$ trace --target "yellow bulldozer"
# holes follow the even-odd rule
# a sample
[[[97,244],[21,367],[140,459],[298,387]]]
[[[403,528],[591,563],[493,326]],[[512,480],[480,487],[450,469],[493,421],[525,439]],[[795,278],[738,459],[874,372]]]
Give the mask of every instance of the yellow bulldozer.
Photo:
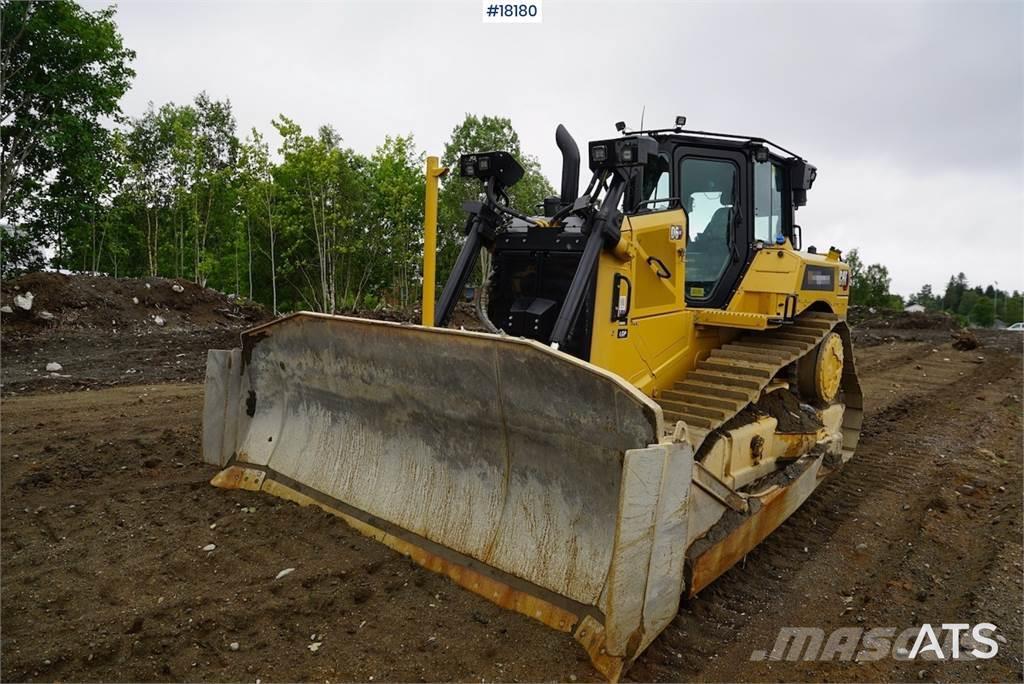
[[[671,128],[630,132],[617,123],[618,137],[588,143],[590,183],[579,193],[579,148],[562,125],[555,136],[563,157],[560,195],[544,201],[542,215],[529,216],[510,209],[507,192],[524,174],[518,161],[503,151],[464,155],[457,172],[482,184],[478,200],[466,203],[465,242],[435,306],[431,230],[426,239],[423,326],[303,312],[243,332],[239,349],[208,352],[203,438],[204,459],[222,467],[213,485],[261,491],[328,510],[363,532],[487,599],[574,635],[600,672],[613,682],[676,616],[681,599],[703,590],[785,520],[823,480],[854,455],[862,418],[862,401],[846,317],[851,275],[838,250],[803,249],[795,210],[805,204],[817,171],[808,161],[763,138],[690,131],[681,116]],[[476,297],[483,333],[445,327],[486,249],[490,266]],[[428,162],[426,225],[436,227],[438,166]]]

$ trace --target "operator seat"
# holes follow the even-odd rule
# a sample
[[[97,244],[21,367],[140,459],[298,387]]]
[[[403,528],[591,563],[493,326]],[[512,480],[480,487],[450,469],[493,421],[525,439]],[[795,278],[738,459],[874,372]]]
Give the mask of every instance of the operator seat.
[[[730,228],[733,206],[722,206],[715,211],[708,223],[707,227],[701,236],[702,240],[707,241],[709,246],[720,246],[724,249],[728,241],[728,231]]]
[[[732,227],[733,206],[723,205],[714,212],[705,229],[696,239],[687,254],[687,281],[701,281],[709,283],[717,280],[729,258],[729,244],[728,233]]]

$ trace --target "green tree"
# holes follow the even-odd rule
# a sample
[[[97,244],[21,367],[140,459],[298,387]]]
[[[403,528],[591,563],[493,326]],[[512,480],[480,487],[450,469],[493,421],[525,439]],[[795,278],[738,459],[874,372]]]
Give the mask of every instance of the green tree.
[[[858,249],[851,249],[846,258],[846,262],[850,268],[851,274],[850,300],[852,304],[882,308],[900,308],[903,300],[890,294],[891,279],[887,268],[880,264],[872,264],[865,267],[859,256]]]
[[[108,231],[113,225],[113,200],[124,182],[126,167],[124,163],[124,139],[120,132],[115,130],[111,134],[109,146],[101,152],[103,160],[83,154],[82,166],[94,167],[71,178],[64,170],[56,174],[46,193],[40,196],[34,214],[25,222],[27,226],[39,225],[36,235],[47,231],[52,237],[54,252],[49,265],[56,267],[96,272],[100,270]]]
[[[865,304],[872,306],[890,308],[895,304],[898,308],[901,304],[901,300],[892,300],[889,289],[891,282],[887,267],[879,264],[872,264],[865,269],[860,290],[863,294]]]
[[[184,110],[195,116],[185,120],[193,124],[192,128],[181,132],[175,139],[185,141],[185,154],[190,155],[189,165],[192,175],[185,190],[191,202],[192,248],[194,282],[204,286],[213,270],[224,266],[218,257],[233,255],[233,268],[227,269],[235,274],[236,290],[238,281],[237,242],[238,216],[234,213],[234,189],[239,143],[235,131],[236,125],[229,100],[213,101],[203,92],[196,97],[193,107]],[[220,280],[225,280],[223,271]]]
[[[1024,320],[1024,297],[1019,291],[1015,291],[1006,300],[1003,320],[1008,324]]]
[[[948,311],[954,312],[958,312],[960,307],[960,303],[964,293],[968,288],[968,283],[964,273],[960,272],[957,276],[951,276],[942,299],[942,308]]]
[[[236,285],[241,273],[237,250],[244,232],[236,204],[239,142],[235,134],[235,123],[229,100],[216,101],[201,92],[190,105],[168,103],[155,110],[152,103],[143,115],[131,121],[126,134],[126,171],[125,190],[134,209],[132,216],[139,226],[134,231],[144,243],[145,273],[152,275],[166,273],[189,278],[204,286],[214,272],[220,286],[234,278]]]
[[[132,208],[130,215],[133,224],[131,232],[144,239],[145,273],[150,276],[157,276],[160,271],[161,218],[172,201],[176,178],[175,170],[172,165],[172,147],[178,112],[174,105],[164,105],[158,112],[151,103],[145,113],[132,121],[126,133],[126,159],[127,171],[124,191],[128,205]],[[137,240],[127,240],[126,244],[134,253],[139,247]]]
[[[128,65],[135,53],[124,46],[113,19],[114,8],[88,12],[70,0],[30,1],[4,3],[0,13],[0,218],[21,227],[4,240],[3,268],[41,265],[31,255],[58,240],[73,222],[96,220],[95,210],[105,185],[103,177],[109,166],[111,135],[102,120],[120,117],[119,101],[135,74]],[[43,213],[59,222],[30,221]]]
[[[344,301],[353,283],[352,271],[366,250],[360,239],[363,235],[358,220],[364,211],[366,159],[341,147],[341,137],[329,126],[322,126],[315,136],[303,133],[300,126],[286,117],[280,115],[273,123],[283,140],[279,152],[283,160],[272,172],[279,189],[283,249],[281,253],[282,275],[291,285],[297,301],[308,308],[334,313]]]
[[[846,255],[845,259],[850,271],[850,293],[851,303],[860,303],[859,301],[855,301],[856,297],[857,289],[863,275],[864,267],[863,263],[860,258],[858,249],[852,248]]]
[[[988,297],[982,295],[976,302],[970,310],[970,320],[977,325],[983,327],[991,327],[995,319],[993,300]]]
[[[931,311],[936,311],[942,309],[942,304],[941,299],[934,294],[931,284],[924,284],[918,292],[910,296],[909,303],[917,303]]]
[[[978,301],[980,297],[978,293],[973,290],[969,289],[963,292],[956,310],[956,313],[964,317],[969,317],[971,312]]]
[[[277,278],[277,245],[278,189],[273,177],[273,164],[270,159],[269,147],[259,132],[254,128],[245,142],[241,145],[239,187],[245,213],[247,242],[249,283],[249,297],[253,298],[257,288],[253,278],[254,271],[258,269],[258,264],[254,264],[253,253],[254,249],[265,257],[269,265],[270,301],[272,313],[276,315],[278,311]]]
[[[412,137],[388,137],[369,160],[367,189],[370,200],[367,205],[365,228],[369,233],[365,236],[369,251],[363,258],[364,264],[355,295],[357,305],[367,288],[369,277],[375,269],[382,275],[386,271],[387,292],[379,292],[389,301],[405,309],[419,300],[419,286],[422,282],[422,257],[423,239],[422,224],[424,193],[424,156],[416,151]]]

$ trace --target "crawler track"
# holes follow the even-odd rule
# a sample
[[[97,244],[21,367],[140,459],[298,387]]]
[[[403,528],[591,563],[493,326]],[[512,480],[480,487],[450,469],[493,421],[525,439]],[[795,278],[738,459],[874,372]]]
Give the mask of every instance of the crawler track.
[[[842,381],[842,400],[846,406],[843,423],[844,439],[844,460],[851,458],[858,442],[863,415],[863,398],[856,372],[849,329],[844,321],[831,313],[809,312],[800,316],[791,324],[769,331],[748,333],[712,352],[670,390],[664,391],[658,400],[665,413],[666,423],[685,421],[695,450],[699,450],[708,437],[748,406],[756,402],[772,380],[788,366],[813,351],[830,332],[837,331],[843,339],[845,359]]]

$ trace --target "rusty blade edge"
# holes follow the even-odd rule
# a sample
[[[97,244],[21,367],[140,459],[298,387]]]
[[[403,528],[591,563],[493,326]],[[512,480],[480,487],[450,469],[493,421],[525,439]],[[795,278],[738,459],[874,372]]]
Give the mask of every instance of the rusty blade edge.
[[[455,583],[503,608],[517,612],[557,630],[572,634],[588,654],[594,667],[611,682],[617,682],[624,669],[624,660],[605,652],[604,616],[598,608],[579,603],[475,560],[387,522],[268,468],[256,465],[231,462],[210,481],[219,488],[259,491],[303,505],[314,505],[345,520],[356,531],[379,542],[408,557],[422,567],[447,577]]]

